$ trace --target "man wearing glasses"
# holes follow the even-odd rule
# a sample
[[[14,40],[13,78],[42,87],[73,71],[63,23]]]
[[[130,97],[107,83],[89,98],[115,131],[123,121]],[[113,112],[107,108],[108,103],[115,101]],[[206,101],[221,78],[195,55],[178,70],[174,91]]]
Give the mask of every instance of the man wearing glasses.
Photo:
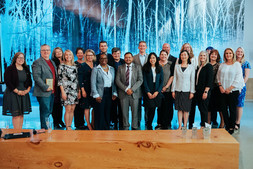
[[[46,124],[46,119],[48,119],[50,114],[51,114],[53,107],[54,99],[54,95],[57,79],[57,71],[56,66],[53,61],[52,62],[49,58],[51,52],[50,47],[50,46],[46,44],[45,44],[41,46],[40,54],[41,52],[41,57],[33,62],[32,68],[33,74],[33,78],[35,82],[34,91],[33,95],[36,96],[39,103],[40,115],[41,128],[44,129],[48,129],[48,127]]]

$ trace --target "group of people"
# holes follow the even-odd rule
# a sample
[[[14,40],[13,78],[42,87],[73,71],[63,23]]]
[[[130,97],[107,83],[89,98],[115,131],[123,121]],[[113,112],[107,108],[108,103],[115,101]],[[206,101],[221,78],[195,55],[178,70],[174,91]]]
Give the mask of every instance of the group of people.
[[[139,42],[139,52],[136,56],[129,52],[125,53],[122,60],[120,48],[112,48],[112,54],[107,53],[107,42],[101,41],[99,45],[100,52],[97,56],[91,48],[85,51],[81,48],[75,49],[78,60],[74,62],[74,55],[71,50],[62,51],[61,47],[56,47],[52,53],[52,61],[49,57],[51,53],[50,45],[41,45],[41,57],[32,64],[32,74],[34,82],[34,88],[33,95],[37,97],[39,105],[41,128],[47,129],[47,118],[52,114],[55,128],[66,127],[66,130],[72,130],[71,124],[74,119],[76,129],[84,129],[85,118],[88,130],[109,130],[113,124],[114,129],[127,130],[139,130],[142,117],[142,104],[145,112],[144,118],[146,129],[151,131],[154,127],[152,125],[156,109],[158,114],[156,129],[171,129],[171,122],[173,118],[173,104],[178,112],[179,129],[186,127],[189,119],[189,130],[193,127],[195,116],[196,104],[199,109],[201,117],[201,128],[207,123],[217,127],[217,111],[221,116],[220,128],[225,127],[228,132],[232,134],[234,130],[240,128],[240,120],[242,115],[246,90],[246,83],[249,77],[250,65],[245,59],[243,48],[239,47],[235,52],[230,48],[225,49],[223,57],[224,62],[220,64],[221,58],[218,50],[208,47],[205,51],[201,51],[198,57],[194,56],[190,43],[183,44],[178,59],[170,54],[170,44],[164,43],[158,57],[156,53],[146,54],[147,45],[145,41]],[[12,63],[5,71],[4,78],[7,87],[3,99],[3,114],[13,116],[13,128],[22,128],[24,114],[31,112],[31,104],[29,95],[32,85],[31,74],[26,64],[24,53],[19,52],[14,55]],[[131,128],[129,122],[129,106],[131,110]],[[65,107],[64,122],[62,120],[63,105]]]

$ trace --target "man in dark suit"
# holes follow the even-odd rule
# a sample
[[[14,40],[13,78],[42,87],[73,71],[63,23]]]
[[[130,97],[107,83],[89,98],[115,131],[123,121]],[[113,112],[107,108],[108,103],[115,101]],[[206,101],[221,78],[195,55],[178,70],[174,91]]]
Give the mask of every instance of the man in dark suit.
[[[97,65],[99,65],[99,60],[102,53],[106,54],[108,59],[108,65],[112,66],[112,64],[114,60],[111,54],[107,53],[108,47],[107,42],[106,41],[102,41],[99,43],[99,47],[100,53],[96,55]]]
[[[35,82],[34,91],[33,95],[36,96],[39,103],[40,115],[41,128],[44,129],[48,129],[48,127],[46,123],[46,119],[48,119],[53,110],[54,96],[55,88],[57,81],[57,71],[56,66],[53,61],[52,62],[49,58],[51,52],[50,47],[50,46],[46,44],[45,44],[41,46],[41,57],[33,62],[32,66],[33,74],[33,78]]]
[[[119,129],[123,129],[123,124],[122,111],[119,98],[117,97],[116,99],[112,101],[111,119],[111,122],[114,123],[114,128],[116,131],[119,127]],[[124,60],[120,58],[121,54],[120,48],[114,47],[112,50],[112,55],[114,60],[113,61],[111,64],[112,68],[113,66],[117,75],[117,70],[119,66],[124,64],[125,62]]]
[[[123,117],[123,128],[124,130],[128,130],[130,125],[129,124],[129,106],[131,107],[132,115],[132,130],[134,130],[139,129],[138,122],[138,109],[139,101],[142,95],[141,92],[141,86],[143,82],[143,78],[142,73],[141,66],[133,63],[133,57],[132,53],[128,52],[124,55],[125,64],[119,66],[116,77],[116,83],[118,87],[118,96],[119,96],[122,109]]]

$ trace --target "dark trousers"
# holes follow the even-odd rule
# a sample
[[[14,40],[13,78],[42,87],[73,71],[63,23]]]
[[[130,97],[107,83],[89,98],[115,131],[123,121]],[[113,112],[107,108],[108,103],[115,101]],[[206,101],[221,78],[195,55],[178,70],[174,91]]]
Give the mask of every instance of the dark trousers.
[[[94,111],[94,120],[95,130],[109,130],[110,128],[110,115],[112,99],[112,89],[110,88],[104,88],[104,91],[101,103],[95,102]]]
[[[118,122],[119,124],[119,129],[122,129],[123,127],[123,123],[122,110],[120,102],[120,100],[118,97],[114,100],[112,100],[111,118],[111,120],[114,124],[114,126],[117,126]]]
[[[195,114],[197,102],[196,96],[195,94],[192,100],[191,106],[191,110],[189,114],[189,129],[191,129],[193,124],[195,120]]]
[[[80,107],[80,104],[78,103],[75,108],[74,113],[74,121],[75,127],[78,127],[76,128],[83,126],[84,126],[85,121],[84,120],[84,109]]]
[[[201,126],[204,127],[208,120],[208,106],[210,97],[210,93],[209,91],[207,97],[204,101],[202,98],[203,94],[202,92],[196,92],[195,97],[196,95],[197,102],[201,117]]]
[[[231,127],[233,130],[235,126],[236,116],[236,110],[238,102],[239,91],[233,91],[232,93],[228,94],[221,94],[221,110],[224,118],[225,126],[226,124],[226,128],[228,131]],[[228,111],[229,109],[229,113]]]
[[[62,114],[63,106],[62,107],[61,103],[54,102],[52,114],[54,126],[61,124],[63,124],[62,120],[62,116],[63,112]]]
[[[162,98],[161,106],[159,107],[157,112],[158,114],[158,116],[157,123],[162,125],[162,128],[166,128],[171,127],[171,122],[173,118],[173,106],[174,100],[172,96],[172,93],[170,92],[165,92],[163,93],[164,97],[165,98]]]
[[[156,107],[152,107],[152,108],[147,107],[145,110],[147,117],[146,125],[148,130],[152,130],[152,123],[154,118],[155,112]]]

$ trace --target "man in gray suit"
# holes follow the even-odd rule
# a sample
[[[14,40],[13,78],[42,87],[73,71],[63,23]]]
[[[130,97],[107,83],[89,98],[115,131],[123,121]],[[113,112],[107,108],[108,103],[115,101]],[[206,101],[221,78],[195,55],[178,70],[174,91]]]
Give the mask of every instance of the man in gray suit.
[[[129,106],[131,106],[132,116],[132,130],[133,130],[139,129],[138,122],[138,110],[139,100],[142,96],[141,91],[141,86],[143,82],[143,78],[142,73],[141,66],[133,63],[133,57],[132,53],[128,52],[124,55],[124,58],[125,64],[122,65],[118,67],[118,70],[116,76],[116,83],[118,87],[118,91],[121,105],[122,109],[123,119],[123,128],[124,130],[128,130],[130,125],[129,124]]]
[[[146,53],[147,45],[145,41],[140,41],[139,43],[138,50],[139,48],[139,52],[138,54],[134,56],[134,58],[133,62],[136,64],[141,65],[142,68],[147,61],[148,54]]]
[[[45,44],[41,46],[40,54],[41,52],[41,57],[33,62],[32,68],[33,72],[33,78],[35,82],[34,91],[33,95],[36,96],[39,103],[40,115],[41,128],[44,129],[48,129],[47,125],[46,124],[46,120],[52,112],[54,100],[54,96],[55,86],[57,82],[57,70],[55,65],[54,62],[49,59],[50,53],[51,53],[50,46],[46,44]]]
[[[138,50],[139,48],[139,53],[136,55],[134,57],[133,63],[140,65],[141,65],[142,68],[147,61],[148,55],[146,52],[147,46],[147,45],[145,41],[140,41],[139,43]],[[138,125],[140,128],[141,116],[142,118],[141,113],[142,98],[142,96],[139,101],[138,112]],[[146,113],[145,115],[145,121],[148,121],[146,120],[147,118]]]

